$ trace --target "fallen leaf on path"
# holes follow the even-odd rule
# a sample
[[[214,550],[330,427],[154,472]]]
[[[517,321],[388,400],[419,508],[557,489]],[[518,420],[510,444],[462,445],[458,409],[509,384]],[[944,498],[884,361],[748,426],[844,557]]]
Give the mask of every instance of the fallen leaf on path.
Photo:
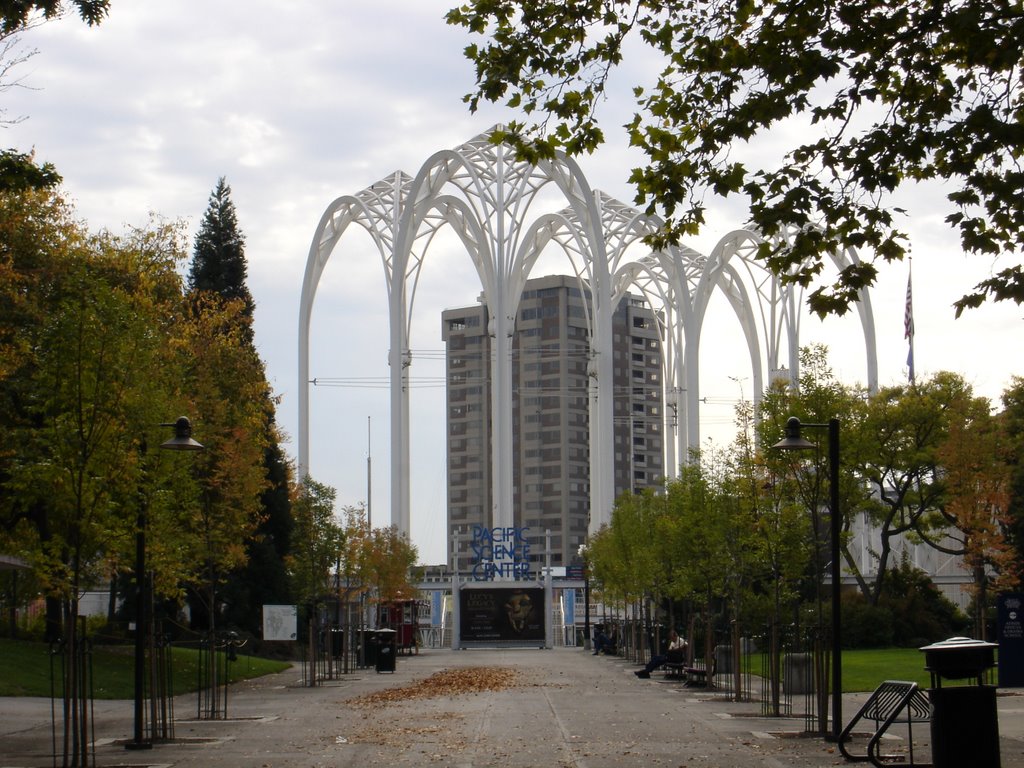
[[[448,697],[509,689],[521,685],[517,671],[511,668],[468,667],[441,671],[421,680],[400,687],[387,689],[351,699],[345,702],[353,707],[369,708],[416,699]]]

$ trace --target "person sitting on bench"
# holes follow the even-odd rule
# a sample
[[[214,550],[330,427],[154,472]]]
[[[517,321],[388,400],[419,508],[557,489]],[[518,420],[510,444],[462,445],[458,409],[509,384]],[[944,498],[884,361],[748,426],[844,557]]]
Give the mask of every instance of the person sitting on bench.
[[[667,663],[683,663],[685,659],[685,651],[687,644],[685,640],[679,636],[677,632],[673,628],[669,635],[669,642],[666,654],[661,654],[653,655],[651,659],[643,669],[635,671],[636,675],[641,678],[649,678],[652,672]]]
[[[607,653],[613,652],[616,644],[614,635],[610,636],[605,633],[603,625],[597,625],[595,629],[595,635],[593,655],[598,655],[603,651]]]

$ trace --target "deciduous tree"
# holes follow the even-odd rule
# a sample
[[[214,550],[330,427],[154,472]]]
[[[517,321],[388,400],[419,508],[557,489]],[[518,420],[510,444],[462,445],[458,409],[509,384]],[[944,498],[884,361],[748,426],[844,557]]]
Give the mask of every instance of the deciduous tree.
[[[143,473],[144,456],[139,447],[170,392],[163,377],[167,323],[181,303],[174,227],[129,232],[128,236],[88,235],[58,199],[47,193],[29,193],[23,196],[0,195],[0,204],[16,218],[12,228],[0,227],[0,247],[14,290],[2,304],[6,376],[0,378],[0,414],[7,438],[0,468],[0,496],[3,500],[5,542],[31,563],[47,597],[50,639],[61,639],[66,649],[62,683],[65,766],[86,762],[87,714],[81,708],[85,677],[80,674],[79,594],[96,583],[105,583],[124,560],[135,530],[136,513],[146,488],[156,487],[155,473]]]
[[[949,424],[946,436],[937,449],[937,457],[941,465],[944,495],[941,516],[953,545],[945,545],[944,550],[960,556],[972,580],[971,591],[974,601],[975,638],[985,639],[987,610],[992,590],[1012,590],[1019,585],[1020,564],[1008,539],[1010,490],[1009,446],[1003,421],[990,415],[987,399],[961,398],[949,407]]]
[[[346,539],[345,533],[336,515],[334,507],[336,495],[335,489],[320,483],[307,476],[300,487],[293,507],[295,524],[294,533],[294,545],[287,559],[294,584],[295,593],[304,606],[316,607],[322,605],[333,590],[331,575],[337,568]]]
[[[9,76],[12,70],[23,63],[33,55],[34,51],[25,52],[18,47],[18,33],[32,27],[35,19],[48,20],[60,16],[69,4],[74,7],[85,22],[91,26],[100,23],[109,10],[109,0],[74,0],[67,4],[57,0],[0,0],[0,94],[18,82]],[[56,188],[61,179],[52,163],[36,163],[34,156],[14,149],[0,149],[0,193]],[[16,118],[0,119],[0,123],[13,122]],[[0,116],[4,116],[5,110],[0,106]]]
[[[47,19],[55,18],[64,12],[68,6],[73,7],[84,21],[91,26],[100,23],[108,13],[110,0],[73,0],[69,3],[65,3],[60,0],[0,0],[0,34],[7,34],[22,28],[29,24],[34,14],[38,14]]]
[[[595,150],[605,139],[599,118],[610,80],[627,56],[653,55],[661,64],[648,68],[652,78],[635,86],[635,114],[626,127],[631,144],[644,152],[648,161],[631,173],[638,204],[667,221],[657,245],[695,232],[704,221],[707,196],[742,194],[750,201],[752,223],[767,236],[789,235],[764,244],[759,254],[775,272],[802,285],[817,284],[808,301],[817,312],[845,312],[861,288],[874,282],[877,260],[901,259],[907,247],[892,194],[905,184],[940,181],[949,202],[946,223],[958,232],[963,249],[997,263],[990,277],[972,288],[957,302],[958,312],[988,299],[1024,302],[1024,270],[1015,254],[1024,244],[1024,178],[1017,161],[1024,131],[1020,69],[1024,55],[1024,14],[1008,0],[964,0],[942,3],[803,0],[722,2],[671,0],[472,0],[448,12],[448,20],[485,39],[465,48],[476,69],[476,89],[466,97],[472,110],[485,100],[523,110],[535,124],[511,123],[504,137],[517,143],[528,158],[549,156],[559,147],[573,154]],[[846,266],[834,283],[822,284],[823,256],[852,246],[872,253],[865,261]],[[747,145],[769,137],[782,151],[745,151]]]

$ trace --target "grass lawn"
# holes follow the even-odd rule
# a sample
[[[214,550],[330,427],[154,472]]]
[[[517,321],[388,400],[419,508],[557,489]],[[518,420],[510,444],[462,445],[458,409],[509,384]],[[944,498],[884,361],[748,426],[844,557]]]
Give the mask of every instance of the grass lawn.
[[[924,669],[925,655],[916,648],[887,648],[889,649],[847,650],[842,652],[843,692],[873,692],[881,682],[888,680],[898,680],[918,683],[919,687],[927,689],[930,685],[930,674]],[[753,673],[763,675],[762,671],[765,657],[760,654],[755,654],[750,659]]]
[[[0,696],[49,696],[51,692],[51,661],[56,675],[60,672],[60,657],[51,657],[48,644],[0,638]],[[97,645],[92,648],[94,696],[99,699],[129,699],[133,697],[134,674],[134,649],[132,645]],[[197,674],[198,652],[192,649],[173,648],[173,686],[175,695],[197,689]],[[273,661],[239,654],[237,661],[230,664],[230,678],[232,682],[281,671],[289,666],[287,662]]]
[[[857,692],[872,691],[882,682],[888,680],[898,680],[918,683],[921,688],[928,688],[930,684],[930,675],[925,669],[925,654],[915,648],[891,648],[889,649],[851,650],[844,651],[842,655],[842,685],[844,692]]]

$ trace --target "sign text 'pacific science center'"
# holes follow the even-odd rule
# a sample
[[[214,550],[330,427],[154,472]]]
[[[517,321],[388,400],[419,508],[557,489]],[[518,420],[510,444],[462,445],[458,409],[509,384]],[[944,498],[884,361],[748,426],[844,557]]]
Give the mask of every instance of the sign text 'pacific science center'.
[[[529,527],[499,527],[491,528],[481,525],[473,525],[471,548],[472,578],[476,581],[489,581],[498,578],[530,579],[530,566],[529,561],[530,545],[526,538]]]

